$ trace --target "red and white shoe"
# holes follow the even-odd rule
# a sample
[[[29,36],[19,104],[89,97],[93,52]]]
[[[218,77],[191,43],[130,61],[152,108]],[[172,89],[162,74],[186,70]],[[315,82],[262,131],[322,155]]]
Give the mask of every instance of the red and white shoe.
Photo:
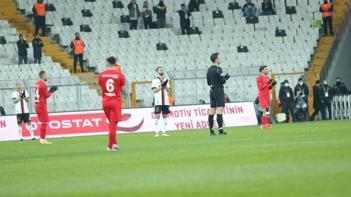
[[[120,149],[119,146],[120,145],[114,144],[113,143],[112,148],[107,147],[107,151],[110,152],[114,152],[119,150]]]
[[[271,129],[272,128],[271,124],[268,124],[264,127],[267,129]]]

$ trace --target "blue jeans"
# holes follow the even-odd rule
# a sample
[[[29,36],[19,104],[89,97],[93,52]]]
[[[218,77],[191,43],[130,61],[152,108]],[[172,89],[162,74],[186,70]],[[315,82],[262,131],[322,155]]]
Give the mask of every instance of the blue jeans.
[[[19,55],[18,58],[19,58],[18,61],[19,66],[20,65],[24,63],[25,64],[27,64],[27,60],[28,60],[26,55],[24,56]]]

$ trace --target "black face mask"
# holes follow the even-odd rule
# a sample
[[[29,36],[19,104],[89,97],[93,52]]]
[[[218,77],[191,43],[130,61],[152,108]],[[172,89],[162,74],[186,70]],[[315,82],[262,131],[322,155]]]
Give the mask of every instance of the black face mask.
[[[336,81],[336,85],[340,85],[342,83],[340,81]]]
[[[74,37],[78,40],[81,38],[78,36]]]

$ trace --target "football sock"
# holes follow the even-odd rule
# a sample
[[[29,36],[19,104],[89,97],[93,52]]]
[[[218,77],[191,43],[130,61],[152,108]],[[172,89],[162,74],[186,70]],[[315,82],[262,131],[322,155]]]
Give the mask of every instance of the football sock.
[[[162,130],[163,128],[162,133],[165,134],[166,133],[167,125],[167,118],[163,118],[163,123],[162,121],[163,125]]]
[[[18,126],[18,130],[20,139],[24,138],[23,137],[22,134],[22,130],[21,126]]]
[[[34,138],[34,131],[30,123],[28,124],[27,125],[31,138]]]
[[[46,130],[47,124],[41,124],[40,129],[40,138],[41,140],[45,140],[46,138]]]
[[[155,119],[155,131],[157,135],[159,132],[159,122],[160,120],[159,119]]]
[[[208,119],[210,131],[213,132],[214,117],[214,115],[209,115]]]
[[[111,149],[113,145],[113,144],[117,144],[116,140],[117,124],[116,122],[110,122],[109,127],[109,142],[108,147]]]
[[[223,118],[222,114],[217,114],[217,122],[219,131],[223,131]]]

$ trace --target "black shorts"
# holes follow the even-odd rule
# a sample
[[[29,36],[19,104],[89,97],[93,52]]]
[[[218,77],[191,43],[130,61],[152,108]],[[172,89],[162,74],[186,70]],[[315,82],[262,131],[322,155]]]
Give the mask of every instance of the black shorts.
[[[30,114],[29,113],[25,113],[23,114],[17,114],[17,123],[20,124],[23,122],[25,123],[29,123],[31,122],[30,118]]]
[[[162,114],[166,115],[170,113],[169,106],[167,105],[156,105],[154,109],[154,114],[161,114],[162,111]]]
[[[224,93],[224,89],[222,88],[218,88],[214,89],[211,89],[210,92],[210,106],[211,108],[224,107],[225,105]]]

